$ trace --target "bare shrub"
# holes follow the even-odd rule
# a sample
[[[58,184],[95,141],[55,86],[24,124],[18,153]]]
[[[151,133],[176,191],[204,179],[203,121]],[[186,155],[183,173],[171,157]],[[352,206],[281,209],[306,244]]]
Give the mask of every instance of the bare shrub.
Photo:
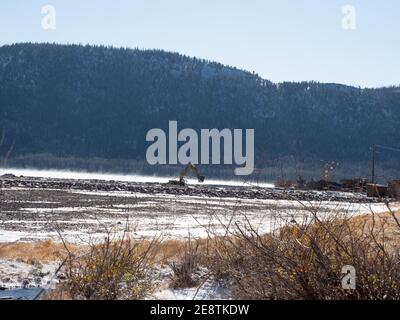
[[[177,258],[173,261],[168,264],[172,270],[171,281],[170,286],[175,289],[180,288],[187,288],[192,287],[197,285],[197,280],[193,279],[193,274],[199,266],[200,258],[200,253],[199,248],[200,242],[197,240],[192,240],[190,239],[182,246],[178,249]]]
[[[209,268],[218,276],[227,275],[234,280],[234,294],[236,298],[247,299],[400,299],[399,245],[398,234],[396,240],[388,242],[388,221],[381,218],[378,224],[374,213],[363,219],[353,219],[337,213],[321,220],[315,212],[311,212],[312,217],[311,221],[284,227],[269,234],[261,235],[250,226],[244,228],[237,225],[233,235],[213,238],[214,249],[209,261]],[[354,290],[342,288],[342,268],[349,265],[356,269],[356,287]]]
[[[152,288],[152,262],[155,252],[157,241],[137,241],[131,239],[125,235],[115,238],[108,234],[102,242],[90,244],[86,253],[82,256],[78,257],[71,253],[67,257],[63,270],[64,271],[66,280],[59,286],[57,295],[64,298],[67,296],[71,299],[107,300],[126,299],[142,299]]]

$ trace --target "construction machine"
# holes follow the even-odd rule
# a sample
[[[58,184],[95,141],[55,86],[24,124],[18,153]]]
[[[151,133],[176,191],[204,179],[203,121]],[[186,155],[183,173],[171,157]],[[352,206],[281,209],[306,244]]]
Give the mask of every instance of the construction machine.
[[[189,163],[181,172],[178,180],[171,180],[167,183],[170,185],[181,186],[186,186],[187,184],[187,182],[185,178],[189,173],[191,171],[193,171],[197,178],[200,183],[204,182],[205,178],[205,176],[201,175],[200,174],[198,171],[196,166],[191,163]]]

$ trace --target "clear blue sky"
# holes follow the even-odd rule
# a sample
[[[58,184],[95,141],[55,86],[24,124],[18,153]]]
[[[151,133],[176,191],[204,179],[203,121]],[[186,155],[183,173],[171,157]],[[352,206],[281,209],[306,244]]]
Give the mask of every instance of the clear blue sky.
[[[146,48],[158,48],[216,61],[258,73],[263,77],[275,82],[311,80],[341,83],[365,87],[400,85],[400,0],[196,0],[20,0],[0,0],[0,45],[21,42],[45,42],[95,44]],[[57,15],[56,30],[43,30],[41,26],[41,7],[47,4],[54,5]],[[352,4],[356,10],[356,30],[346,30],[342,28],[342,6]]]

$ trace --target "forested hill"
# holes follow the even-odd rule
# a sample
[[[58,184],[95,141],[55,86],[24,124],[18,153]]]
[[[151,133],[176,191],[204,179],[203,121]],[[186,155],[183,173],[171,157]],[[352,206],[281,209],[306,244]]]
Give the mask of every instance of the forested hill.
[[[254,74],[216,63],[157,50],[117,49],[110,47],[24,43],[0,47],[0,128],[4,133],[1,149],[3,153],[13,144],[12,156],[45,153],[60,156],[94,157],[112,159],[145,159],[145,151],[148,145],[145,141],[145,133],[152,128],[167,128],[169,120],[177,120],[179,128],[254,128],[256,139],[256,157],[258,161],[293,155],[302,158],[360,161],[369,158],[369,147],[373,142],[400,148],[400,88],[363,89],[336,84],[324,84],[313,82],[275,84]]]

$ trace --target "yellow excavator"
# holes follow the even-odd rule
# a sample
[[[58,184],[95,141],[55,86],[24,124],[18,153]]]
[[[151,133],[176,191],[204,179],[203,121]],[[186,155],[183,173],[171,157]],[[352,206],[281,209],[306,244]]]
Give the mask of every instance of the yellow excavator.
[[[205,176],[201,175],[200,174],[196,166],[191,163],[189,163],[181,172],[178,180],[171,180],[167,183],[170,185],[179,186],[186,186],[187,184],[187,182],[185,178],[189,173],[191,171],[193,171],[197,178],[200,183],[204,182],[205,178]]]

